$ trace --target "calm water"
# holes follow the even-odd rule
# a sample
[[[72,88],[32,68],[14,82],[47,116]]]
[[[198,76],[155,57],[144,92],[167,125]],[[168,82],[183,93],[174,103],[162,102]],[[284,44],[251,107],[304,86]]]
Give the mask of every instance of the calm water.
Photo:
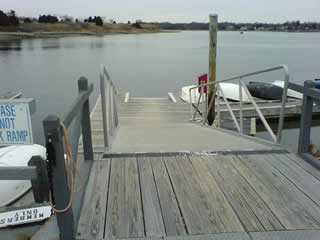
[[[42,119],[49,114],[54,114],[62,116],[77,94],[77,79],[81,76],[86,76],[95,86],[95,91],[91,101],[92,105],[98,96],[99,64],[102,63],[106,65],[119,91],[130,91],[132,96],[161,97],[166,97],[168,91],[179,91],[181,87],[195,82],[198,75],[208,71],[208,32],[191,32],[130,35],[118,35],[99,37],[72,37],[52,39],[40,39],[24,40],[6,43],[0,42],[0,56],[1,92],[9,90],[22,91],[25,97],[32,97],[36,99],[37,111],[33,118],[34,133],[36,142],[42,142]],[[241,35],[237,32],[218,32],[217,77],[219,79],[283,63],[289,66],[291,81],[301,83],[305,80],[320,77],[319,63],[320,57],[320,33],[273,33],[251,32]],[[252,80],[272,81],[276,79],[282,79],[282,72],[268,74]],[[284,136],[286,142],[295,145],[291,138],[296,138],[296,133],[291,131]],[[320,143],[320,139],[314,139]]]

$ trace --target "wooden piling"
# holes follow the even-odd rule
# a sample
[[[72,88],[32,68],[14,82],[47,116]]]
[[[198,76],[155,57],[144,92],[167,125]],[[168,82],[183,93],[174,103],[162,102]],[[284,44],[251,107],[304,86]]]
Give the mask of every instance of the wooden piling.
[[[216,80],[216,56],[217,40],[218,20],[218,15],[214,14],[215,15],[209,15],[210,20],[209,27],[209,71],[208,78],[209,78],[208,82],[215,82]],[[212,125],[215,117],[215,99],[213,99],[213,103],[210,109],[208,109],[208,121],[209,125]],[[215,98],[215,86],[214,84],[208,86],[208,93],[207,104],[209,104],[212,98],[214,98]]]
[[[249,135],[251,136],[255,136],[256,134],[256,118],[251,118],[250,123],[250,131]]]

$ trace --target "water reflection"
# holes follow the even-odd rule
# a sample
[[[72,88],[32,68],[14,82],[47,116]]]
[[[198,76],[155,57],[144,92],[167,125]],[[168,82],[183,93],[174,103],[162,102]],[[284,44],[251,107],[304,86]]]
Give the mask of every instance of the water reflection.
[[[55,49],[60,48],[60,39],[56,38],[51,38],[53,39],[42,39],[41,42],[41,48],[44,49]]]
[[[25,39],[5,41],[0,41],[0,51],[8,51],[33,50],[40,49],[44,50],[65,49],[104,49],[114,47],[118,44],[114,41],[106,41],[106,37],[97,37],[93,38],[89,36],[87,37],[66,37],[62,38],[56,37],[58,38],[36,39]],[[136,43],[140,46],[137,47],[142,47],[142,44]]]
[[[5,41],[1,42],[0,47],[0,51],[19,51],[23,48],[21,47],[22,43],[22,40],[16,40],[12,41]]]
[[[104,38],[96,38],[95,40],[90,42],[90,48],[93,49],[98,48],[102,49],[100,48],[105,48],[105,45]]]

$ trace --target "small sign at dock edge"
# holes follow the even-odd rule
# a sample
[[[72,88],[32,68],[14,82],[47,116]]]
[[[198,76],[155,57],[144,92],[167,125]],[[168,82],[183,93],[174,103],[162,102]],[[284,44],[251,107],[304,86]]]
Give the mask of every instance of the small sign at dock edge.
[[[18,99],[16,100],[0,100],[0,145],[14,145],[29,144],[33,144],[32,126],[31,122],[30,111],[30,106],[34,106],[34,100],[30,99]]]

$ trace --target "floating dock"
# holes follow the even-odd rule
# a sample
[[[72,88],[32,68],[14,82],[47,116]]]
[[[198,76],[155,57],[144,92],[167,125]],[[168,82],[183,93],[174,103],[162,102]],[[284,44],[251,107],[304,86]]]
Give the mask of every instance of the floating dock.
[[[211,128],[190,121],[190,110],[189,105],[180,101],[174,102],[168,99],[138,98],[130,98],[126,103],[124,95],[118,94],[116,98],[118,113],[118,125],[117,129],[107,128],[111,133],[108,150],[104,147],[101,103],[99,99],[91,116],[92,139],[95,157],[88,182],[78,224],[76,238],[80,240],[101,239],[240,239],[246,240],[275,239],[319,239],[320,233],[320,172],[296,155],[278,146],[223,130]]]

